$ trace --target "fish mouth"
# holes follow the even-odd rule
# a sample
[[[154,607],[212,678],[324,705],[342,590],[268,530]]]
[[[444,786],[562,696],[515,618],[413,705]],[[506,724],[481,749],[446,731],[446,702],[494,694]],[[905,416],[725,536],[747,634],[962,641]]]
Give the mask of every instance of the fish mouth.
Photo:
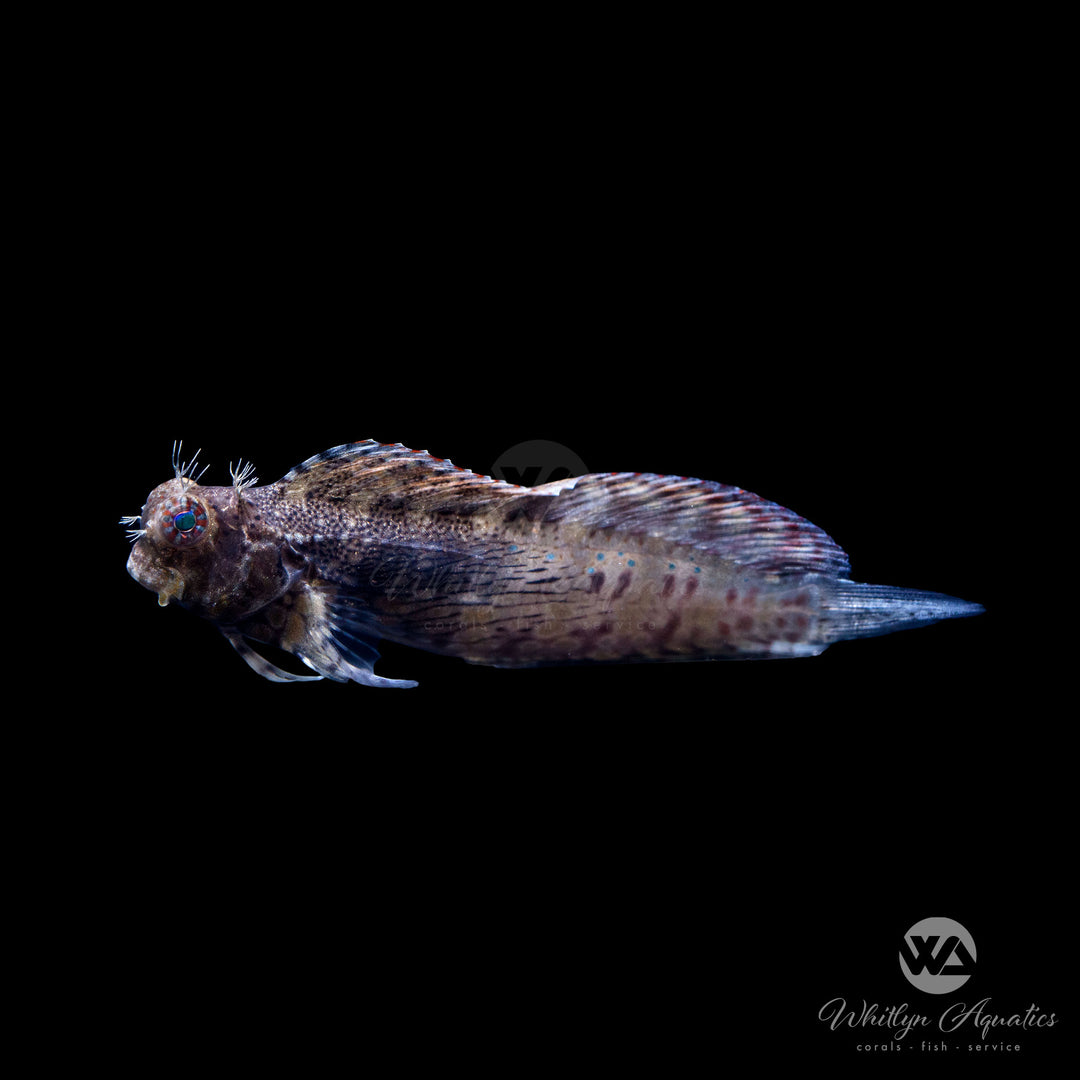
[[[127,571],[139,584],[150,591],[157,593],[158,604],[163,607],[167,606],[172,600],[181,601],[184,589],[184,579],[179,571],[171,567],[164,567],[151,562],[140,550],[141,540],[132,551],[127,562]]]

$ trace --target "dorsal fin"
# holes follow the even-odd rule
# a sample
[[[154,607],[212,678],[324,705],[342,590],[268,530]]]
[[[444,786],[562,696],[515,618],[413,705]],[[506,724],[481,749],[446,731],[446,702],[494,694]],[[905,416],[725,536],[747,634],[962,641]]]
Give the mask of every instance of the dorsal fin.
[[[790,510],[740,488],[692,478],[630,473],[591,474],[551,487],[564,489],[548,503],[538,504],[532,512],[542,514],[544,521],[572,521],[590,528],[611,528],[630,534],[644,534],[715,554],[757,571],[784,576],[815,572],[844,577],[850,569],[846,553],[821,529]],[[528,493],[539,498],[547,494],[543,485]]]
[[[455,507],[461,510],[495,498],[520,494],[529,490],[456,466],[448,460],[436,458],[425,451],[414,451],[400,444],[380,444],[372,439],[338,446],[314,456],[289,471],[278,483],[294,491],[308,492],[330,498],[355,498],[366,502],[402,498],[419,509]]]
[[[398,501],[422,511],[482,512],[496,500],[507,510],[537,520],[574,523],[590,529],[616,529],[629,535],[647,535],[717,555],[754,570],[781,576],[812,573],[846,576],[850,569],[846,554],[822,529],[784,507],[737,487],[692,478],[633,473],[590,474],[529,489],[471,472],[422,451],[368,440],[334,447],[296,466],[279,481],[294,495],[309,494],[332,499],[357,499],[369,504]]]

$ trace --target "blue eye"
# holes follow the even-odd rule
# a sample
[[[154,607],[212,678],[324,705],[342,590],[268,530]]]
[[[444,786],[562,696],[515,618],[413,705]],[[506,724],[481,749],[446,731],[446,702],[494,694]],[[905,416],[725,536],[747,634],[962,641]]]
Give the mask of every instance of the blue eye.
[[[179,497],[166,499],[160,518],[161,527],[167,541],[177,547],[188,547],[200,541],[206,533],[208,519],[206,510],[199,500],[189,495],[184,495]]]

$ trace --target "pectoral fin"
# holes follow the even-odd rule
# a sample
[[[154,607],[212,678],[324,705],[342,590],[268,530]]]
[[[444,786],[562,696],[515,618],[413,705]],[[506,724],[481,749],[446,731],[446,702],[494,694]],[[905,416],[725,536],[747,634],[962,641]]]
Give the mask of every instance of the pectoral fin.
[[[265,678],[277,682],[306,681],[322,678],[340,682],[352,681],[364,685],[380,687],[409,688],[417,685],[416,681],[391,679],[376,675],[373,669],[380,656],[375,646],[379,635],[352,612],[334,605],[335,589],[324,584],[301,583],[277,602],[238,626],[222,631],[249,666]],[[317,674],[313,676],[296,675],[285,671],[259,654],[245,639],[271,644],[296,656]]]

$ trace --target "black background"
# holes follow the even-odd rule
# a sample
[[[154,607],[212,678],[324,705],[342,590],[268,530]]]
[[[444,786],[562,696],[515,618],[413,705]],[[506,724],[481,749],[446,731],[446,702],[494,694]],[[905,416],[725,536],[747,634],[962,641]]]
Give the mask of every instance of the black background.
[[[62,760],[89,789],[72,826],[81,889],[99,901],[85,953],[121,975],[117,1006],[141,1017],[150,1041],[174,1040],[177,1023],[311,1061],[325,1042],[456,1062],[681,1068],[692,1059],[859,1063],[852,1033],[825,1031],[816,1011],[833,996],[894,1003],[914,997],[895,960],[900,934],[928,914],[956,918],[974,934],[980,959],[969,989],[1011,1013],[1035,1001],[1061,1016],[1063,711],[1035,674],[1044,644],[1030,607],[1024,439],[1034,315],[1024,270],[1027,203],[1009,166],[1026,136],[1010,88],[924,53],[874,79],[875,61],[844,69],[810,63],[779,79],[766,48],[752,77],[717,76],[715,59],[654,69],[625,56],[604,76],[591,64],[463,66],[424,82],[403,45],[389,83],[331,65],[299,83],[275,67],[204,97],[187,76],[135,106],[119,85],[108,125],[85,143],[93,193],[74,214],[80,299],[69,317],[94,350],[79,427],[97,455],[83,520],[94,520],[93,563],[79,562],[97,597],[80,633],[108,714],[62,738]],[[571,448],[591,469],[687,473],[739,485],[792,508],[824,528],[850,553],[855,579],[940,590],[985,604],[985,616],[835,647],[813,660],[500,672],[386,645],[379,672],[421,682],[408,692],[327,683],[275,686],[256,677],[212,627],[157,602],[124,573],[127,545],[116,522],[167,477],[174,438],[212,465],[204,483],[226,483],[228,461],[252,458],[264,483],[321,449],[359,438],[404,443],[485,473],[516,442],[546,438]],[[1061,1028],[1020,1037],[1025,1061],[1065,1043]]]

